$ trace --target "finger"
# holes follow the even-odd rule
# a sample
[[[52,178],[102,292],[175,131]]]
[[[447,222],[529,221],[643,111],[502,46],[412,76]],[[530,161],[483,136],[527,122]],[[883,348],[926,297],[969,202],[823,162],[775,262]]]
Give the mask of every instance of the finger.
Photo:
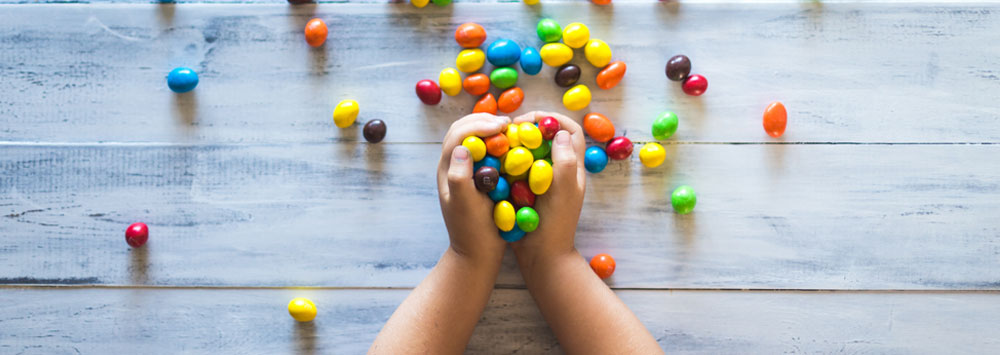
[[[578,157],[580,155],[574,146],[573,137],[568,131],[561,130],[554,136],[551,152],[553,164],[553,187],[560,186],[573,186],[578,183],[578,175],[583,173],[578,168],[582,163]]]
[[[473,135],[483,137],[488,137],[496,134],[502,132],[510,121],[509,117],[495,116],[488,114],[472,114],[464,117],[454,123],[449,131],[446,135],[442,145],[442,154],[439,161],[438,172],[438,178],[439,190],[443,191],[446,187],[447,180],[446,175],[453,150],[467,137]]]
[[[572,134],[583,131],[580,125],[574,120],[566,116],[559,113],[542,111],[533,111],[517,117],[512,121],[515,123],[530,122],[535,123],[545,117],[554,117],[560,124],[560,129],[566,130]]]
[[[474,185],[472,169],[473,164],[470,152],[466,147],[460,145],[453,148],[447,173],[447,180],[449,196],[468,196],[477,191]]]
[[[497,116],[487,113],[475,113],[464,116],[454,122],[453,122],[445,136],[443,140],[445,142],[449,141],[454,135],[453,134],[456,128],[463,126],[471,122],[482,121],[486,121],[500,117],[507,118],[504,116]],[[510,123],[509,122],[509,117],[506,122]],[[459,138],[464,139],[464,136]]]

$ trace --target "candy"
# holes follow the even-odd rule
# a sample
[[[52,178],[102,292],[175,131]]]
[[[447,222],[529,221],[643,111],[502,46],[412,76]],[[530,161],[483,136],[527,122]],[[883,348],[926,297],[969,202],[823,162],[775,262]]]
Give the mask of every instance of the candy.
[[[515,222],[515,226],[509,231],[501,231],[500,234],[501,238],[508,242],[515,242],[521,239],[525,236],[525,232],[518,227]]]
[[[708,85],[707,79],[701,75],[696,74],[690,76],[683,81],[682,88],[685,93],[692,96],[699,96],[703,94],[707,89]]]
[[[517,71],[512,68],[508,67],[501,67],[493,70],[490,75],[490,80],[492,84],[496,87],[500,89],[506,89],[514,86],[517,82],[518,76]]]
[[[602,253],[594,256],[590,261],[590,266],[597,276],[602,279],[606,279],[614,273],[616,265],[614,259],[610,255]]]
[[[521,147],[515,147],[508,152],[503,162],[506,173],[512,176],[517,176],[526,173],[532,165],[533,157],[531,153],[527,148]]]
[[[532,193],[528,182],[523,180],[518,181],[511,182],[510,200],[516,208],[530,207],[534,206],[536,197],[534,193]]]
[[[648,168],[654,168],[660,165],[664,162],[666,154],[664,147],[658,143],[654,142],[651,142],[644,145],[641,149],[639,155],[641,163]]]
[[[485,29],[479,24],[470,22],[459,25],[456,29],[454,36],[456,42],[463,48],[476,48],[483,44],[487,37]]]
[[[128,245],[134,248],[142,247],[148,240],[148,226],[144,223],[138,222],[132,224],[127,227],[125,234],[125,239]]]
[[[489,197],[495,202],[497,202],[508,198],[510,193],[510,185],[504,177],[498,177],[496,186],[493,190],[488,193]]]
[[[613,1],[611,0],[591,0],[594,4],[599,5],[606,5],[611,3]]]
[[[546,18],[539,21],[536,27],[537,34],[540,40],[547,43],[556,42],[560,40],[562,36],[562,30],[560,25],[554,20]]]
[[[534,159],[538,160],[539,159],[544,159],[550,155],[552,142],[549,140],[545,141],[538,147],[530,150]]]
[[[581,23],[572,23],[563,28],[562,39],[564,44],[572,48],[581,48],[589,41],[590,37],[589,27]]]
[[[684,55],[676,55],[668,60],[665,70],[666,75],[669,80],[676,81],[681,81],[687,78],[691,69],[691,63],[688,57]]]
[[[632,154],[633,148],[632,142],[627,138],[623,136],[619,136],[614,138],[606,144],[606,152],[611,159],[618,160],[625,160]]]
[[[416,85],[416,94],[425,105],[435,105],[439,103],[442,97],[441,90],[435,82],[426,79],[419,81]]]
[[[497,227],[502,231],[511,231],[515,226],[516,217],[514,208],[511,203],[505,200],[501,200],[495,204],[493,216],[494,216],[494,221]]]
[[[690,186],[682,185],[674,190],[671,195],[671,204],[675,211],[680,214],[686,214],[691,212],[696,205],[697,199],[694,190]]]
[[[518,129],[518,125],[514,123],[509,124],[505,133],[508,139],[511,148],[521,146]]]
[[[591,112],[584,117],[583,126],[585,133],[597,142],[606,142],[613,138],[615,133],[615,126],[607,117],[602,114],[595,112]]]
[[[531,166],[528,179],[530,190],[536,195],[541,195],[548,191],[553,179],[553,168],[546,160],[536,160]]]
[[[489,77],[486,74],[478,73],[471,75],[467,76],[463,81],[463,87],[466,92],[472,95],[478,96],[488,92],[490,83]]]
[[[608,162],[608,157],[603,148],[592,146],[586,150],[584,162],[586,170],[592,173],[598,173],[604,170]]]
[[[539,216],[537,212],[531,207],[526,206],[518,209],[516,213],[516,224],[519,228],[525,232],[532,232],[536,230],[538,226],[539,222]]]
[[[591,93],[588,87],[581,84],[582,85],[577,85],[565,92],[563,98],[563,103],[566,108],[571,111],[575,111],[580,110],[588,106],[591,100]]]
[[[320,18],[313,18],[307,22],[304,32],[306,42],[312,47],[318,47],[323,45],[328,35],[328,27]]]
[[[524,0],[524,3],[527,5],[534,5],[539,3],[539,0]]]
[[[538,121],[538,127],[542,135],[543,139],[548,140],[552,140],[556,134],[560,129],[560,125],[557,119],[551,116],[547,116]]]
[[[526,47],[521,54],[519,61],[522,71],[526,74],[531,75],[535,75],[539,73],[542,67],[542,60],[538,51],[531,47]]]
[[[612,51],[609,45],[601,39],[590,39],[585,46],[585,58],[594,66],[599,68],[608,65],[612,57]]]
[[[411,0],[411,2],[414,6],[418,8],[422,8],[426,6],[429,2],[429,0]]]
[[[503,91],[497,100],[498,110],[505,113],[510,113],[518,109],[521,105],[524,99],[524,95],[523,90],[517,87],[514,87]]]
[[[525,171],[524,173],[517,175],[507,175],[510,181],[515,181],[513,182],[519,181],[523,181],[527,182],[530,170],[529,171]]]
[[[486,54],[488,61],[495,66],[499,67],[512,65],[518,61],[521,53],[521,49],[514,41],[507,39],[498,39],[491,43],[487,49]]]
[[[484,113],[497,114],[497,103],[492,94],[491,93],[487,93],[479,99],[475,105],[472,112],[475,113]]]
[[[451,2],[451,0],[432,0],[432,2],[436,5],[441,7],[449,5]]]
[[[653,121],[652,130],[653,137],[657,140],[665,140],[671,137],[675,132],[678,126],[678,117],[672,112],[666,111]]]
[[[567,45],[560,43],[549,43],[542,46],[540,50],[540,55],[544,63],[553,67],[558,67],[569,62],[573,57],[573,50]]]
[[[622,61],[615,61],[602,69],[597,75],[596,82],[599,88],[607,90],[617,86],[624,76],[626,72],[626,64]]]
[[[191,91],[197,86],[199,79],[197,73],[192,69],[184,67],[179,67],[172,70],[167,77],[167,82],[169,89],[176,93],[183,93]]]
[[[499,171],[501,166],[500,161],[497,157],[487,155],[486,157],[479,161],[474,163],[473,167],[473,171],[478,171],[480,167],[487,166],[493,167]]]
[[[462,78],[458,71],[452,68],[445,68],[440,73],[438,82],[442,91],[449,96],[457,96],[462,90]]]
[[[374,119],[369,121],[364,125],[363,130],[363,135],[366,140],[371,143],[377,143],[381,142],[384,138],[386,134],[387,128],[386,124],[380,119]]]
[[[763,126],[766,133],[772,137],[779,137],[785,132],[787,121],[787,112],[784,106],[781,102],[772,102],[765,110],[763,117]]]
[[[345,128],[350,126],[355,122],[359,112],[359,105],[357,101],[348,99],[342,101],[336,105],[333,114],[333,119],[336,126],[340,128]]]
[[[478,162],[483,159],[486,155],[486,146],[482,139],[478,137],[474,136],[470,136],[463,139],[462,145],[468,149],[473,160]]]
[[[482,166],[474,173],[473,178],[477,190],[484,192],[490,192],[496,188],[500,177],[498,170],[497,170],[490,166]]]
[[[577,66],[573,64],[565,64],[558,69],[554,78],[557,85],[561,87],[569,87],[576,84],[581,74],[581,69]]]
[[[488,154],[496,157],[500,157],[504,155],[510,148],[507,136],[502,133],[498,133],[494,135],[489,137],[484,140]]]
[[[472,49],[461,50],[456,58],[456,68],[462,72],[471,73],[479,70],[483,66],[486,57],[484,53],[481,49],[476,48]]]
[[[310,299],[298,297],[300,298],[293,298],[288,305],[288,311],[292,318],[300,322],[307,322],[311,321],[316,317],[317,309],[314,303]]]
[[[521,122],[518,127],[518,135],[520,144],[529,149],[534,149],[539,147],[542,142],[542,136],[540,131],[533,123],[527,122]]]

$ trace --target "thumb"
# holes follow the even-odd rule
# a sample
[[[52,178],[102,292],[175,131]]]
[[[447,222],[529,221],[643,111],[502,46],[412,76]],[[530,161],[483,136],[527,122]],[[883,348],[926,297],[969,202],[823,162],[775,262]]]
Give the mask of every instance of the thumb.
[[[553,164],[553,186],[572,186],[576,185],[577,177],[577,169],[578,159],[572,143],[571,135],[568,131],[560,130],[554,138],[551,153]]]
[[[465,194],[475,191],[474,183],[472,179],[473,174],[472,169],[473,164],[470,152],[466,147],[459,145],[454,148],[452,152],[447,175],[449,190],[450,195]]]

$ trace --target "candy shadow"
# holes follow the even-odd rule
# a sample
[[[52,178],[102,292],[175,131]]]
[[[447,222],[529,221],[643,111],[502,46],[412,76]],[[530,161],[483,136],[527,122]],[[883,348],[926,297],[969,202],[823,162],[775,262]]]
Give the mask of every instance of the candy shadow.
[[[385,177],[385,140],[379,143],[364,143],[358,142],[358,144],[364,144],[364,151],[366,166],[369,173],[376,178],[376,181],[382,181]]]
[[[327,68],[328,57],[325,43],[324,45],[314,48],[310,47],[310,51],[311,73],[314,76],[324,76],[328,74]]]
[[[789,145],[785,143],[784,136],[776,138],[771,138],[769,135],[767,138],[772,140],[769,144],[765,144],[764,147],[766,154],[765,159],[767,159],[766,163],[769,167],[769,173],[773,176],[778,176],[783,175],[786,167],[785,160],[786,150]]]
[[[130,252],[130,262],[128,268],[129,277],[132,284],[141,285],[145,285],[149,284],[149,250],[150,246],[148,244],[138,248],[132,248]]]
[[[177,116],[186,127],[194,127],[198,112],[198,102],[196,92],[195,90],[184,93],[174,94],[173,98],[174,106]]]
[[[680,253],[683,255],[688,255],[689,249],[694,246],[696,240],[695,237],[697,233],[697,212],[695,211],[685,214],[680,214],[671,210],[671,212],[674,216],[673,218],[674,222],[675,238],[677,238],[684,250]]]
[[[316,328],[315,321],[305,322],[301,322],[295,321],[294,324],[295,341],[294,341],[296,354],[311,355],[317,354],[316,335]]]
[[[160,2],[157,7],[157,16],[159,20],[161,25],[172,25],[176,9],[176,4],[172,2]]]

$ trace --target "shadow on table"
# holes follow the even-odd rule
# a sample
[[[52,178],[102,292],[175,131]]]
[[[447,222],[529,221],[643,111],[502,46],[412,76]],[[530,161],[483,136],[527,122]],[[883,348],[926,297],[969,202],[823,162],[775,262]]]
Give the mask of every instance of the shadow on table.
[[[294,344],[296,348],[294,353],[302,355],[312,355],[317,354],[316,343],[316,327],[315,322],[311,321],[309,322],[295,322],[294,328],[295,338]]]
[[[198,100],[194,90],[184,93],[174,94],[174,99],[175,109],[179,119],[183,123],[187,126],[193,126],[197,116],[198,106]]]
[[[149,244],[138,248],[132,248],[130,251],[130,263],[128,269],[130,280],[132,284],[141,285],[145,285],[149,284],[149,276],[148,272],[149,266]]]

